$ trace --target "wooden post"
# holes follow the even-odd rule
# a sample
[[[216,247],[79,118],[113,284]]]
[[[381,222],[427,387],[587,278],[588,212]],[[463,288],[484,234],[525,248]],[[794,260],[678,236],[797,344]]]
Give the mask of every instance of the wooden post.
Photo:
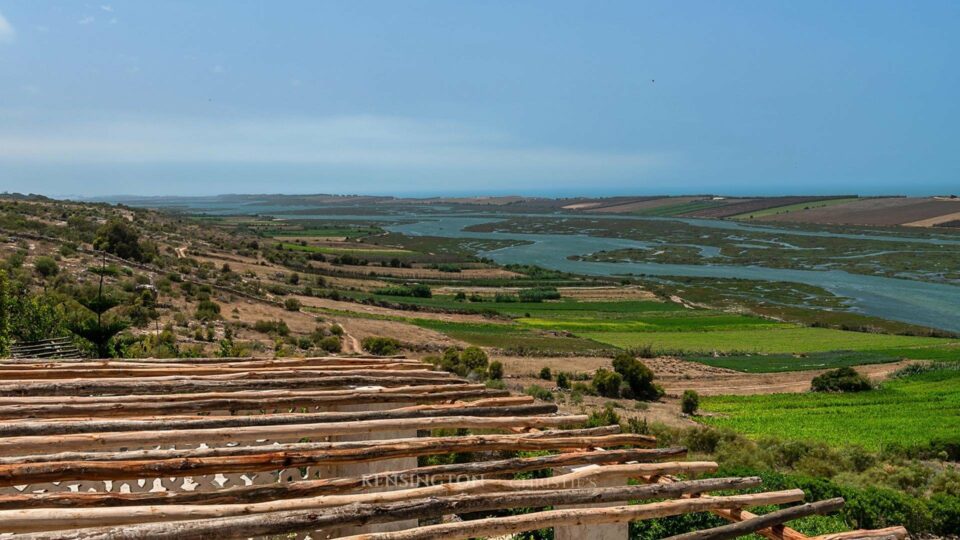
[[[585,525],[573,524],[558,526],[554,528],[554,540],[580,540],[588,538],[592,540],[627,540],[629,533],[629,522],[614,522],[610,523]],[[611,477],[589,478],[567,487],[572,488],[595,488],[623,486],[627,484],[627,477]],[[614,505],[627,504],[623,502],[607,502],[595,504],[574,505],[558,507],[557,509],[604,507]],[[596,465],[589,465],[582,467],[577,467],[561,470],[561,474],[581,470],[586,470],[597,467]]]

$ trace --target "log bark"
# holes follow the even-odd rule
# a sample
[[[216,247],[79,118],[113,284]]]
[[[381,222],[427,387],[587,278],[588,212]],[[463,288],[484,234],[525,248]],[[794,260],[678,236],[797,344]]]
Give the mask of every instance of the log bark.
[[[546,527],[619,523],[697,512],[720,508],[735,508],[796,502],[803,499],[803,490],[788,490],[776,492],[718,497],[684,499],[641,505],[596,508],[556,510],[498,518],[493,518],[429,526],[388,533],[376,533],[345,537],[349,540],[455,540],[479,537],[514,534]]]
[[[0,394],[8,396],[48,396],[139,393],[182,393],[221,390],[340,388],[360,386],[400,386],[412,384],[431,384],[435,385],[462,384],[463,380],[449,376],[443,372],[389,371],[379,371],[371,370],[369,375],[356,375],[352,372],[325,372],[320,376],[313,376],[314,372],[297,372],[289,376],[282,376],[277,372],[270,372],[271,378],[262,378],[263,374],[245,372],[231,375],[154,377],[135,380],[125,379],[75,379],[67,381],[10,381],[0,384]]]
[[[598,437],[568,437],[546,438],[506,435],[486,435],[444,438],[430,438],[334,443],[303,443],[268,447],[240,447],[194,450],[164,450],[73,455],[69,453],[41,456],[27,456],[12,460],[5,458],[0,468],[0,487],[67,480],[113,480],[239,472],[258,472],[327,463],[351,463],[459,452],[491,451],[570,450],[626,445],[649,446],[647,439],[637,435],[613,435]]]
[[[760,485],[760,478],[721,478],[683,482],[670,485],[662,485],[522,492],[518,493],[496,493],[420,499],[386,504],[354,504],[323,511],[286,511],[226,519],[222,518],[127,526],[118,528],[105,528],[55,533],[65,540],[121,540],[137,538],[179,539],[230,538],[279,535],[326,528],[332,526],[361,525],[417,518],[437,517],[448,514],[480,512],[507,508],[528,507],[536,508],[564,504],[605,503],[626,500],[647,500],[655,498],[673,498],[683,494],[703,493],[707,491],[744,489]],[[25,537],[34,540],[53,538],[48,534],[36,534]]]
[[[391,363],[389,364],[326,364],[319,366],[302,365],[298,366],[285,365],[273,367],[221,367],[217,366],[177,367],[122,367],[112,366],[107,368],[87,367],[77,367],[71,370],[64,367],[54,369],[41,367],[26,369],[0,369],[0,381],[26,380],[53,380],[83,378],[139,378],[178,375],[188,375],[192,376],[246,373],[268,374],[276,372],[287,372],[293,367],[304,369],[321,369],[325,371],[354,371],[358,370],[371,371],[385,370],[392,371],[419,371],[424,369],[424,364],[408,363]]]
[[[788,521],[812,515],[822,515],[834,512],[843,507],[844,501],[841,497],[827,500],[810,503],[776,511],[761,515],[739,522],[704,530],[673,536],[664,540],[728,540],[780,525]]]
[[[248,504],[218,505],[193,505],[131,506],[119,508],[51,509],[29,509],[0,511],[0,523],[5,531],[23,532],[194,519],[216,518],[290,510],[317,510],[353,504],[373,504],[405,501],[426,497],[442,497],[457,494],[505,492],[519,492],[535,490],[557,490],[589,480],[612,476],[617,478],[654,474],[698,473],[716,471],[716,464],[711,462],[672,462],[668,463],[620,465],[587,468],[555,477],[527,480],[479,480],[401,490],[349,495],[336,495]],[[791,490],[792,498],[787,498],[782,491],[783,502],[792,502],[803,498],[803,490]]]
[[[72,404],[12,405],[0,406],[0,419],[83,417],[121,417],[180,414],[207,411],[235,411],[289,410],[296,408],[328,407],[334,405],[380,403],[431,403],[451,401],[473,397],[489,397],[508,396],[509,392],[505,390],[483,390],[425,393],[402,393],[357,391],[275,398],[234,398],[206,399],[195,401],[136,401],[129,403],[118,401],[89,404]]]
[[[131,419],[105,420],[95,419],[79,421],[24,421],[0,423],[0,445],[5,441],[1,437],[28,437],[90,433],[205,429],[237,427],[267,426],[392,419],[421,418],[447,416],[512,416],[550,414],[556,413],[558,408],[555,404],[537,404],[513,406],[473,406],[469,403],[459,403],[453,406],[437,407],[415,407],[378,411],[350,412],[298,413],[261,415],[146,419]]]
[[[872,530],[858,530],[824,535],[816,537],[814,540],[888,540],[892,539],[901,540],[905,539],[908,535],[908,531],[902,526],[895,526],[882,529]]]
[[[236,487],[212,492],[196,492],[174,491],[153,493],[79,492],[53,492],[37,494],[0,495],[0,509],[39,508],[101,507],[170,504],[224,504],[249,503],[351,492],[363,489],[410,485],[412,479],[418,485],[428,485],[473,479],[486,475],[508,475],[557,467],[597,464],[621,464],[632,461],[649,462],[681,458],[686,455],[686,448],[608,450],[564,453],[535,457],[430,466],[354,477],[344,477],[282,483],[272,485]]]
[[[553,416],[491,416],[438,415],[412,418],[393,418],[355,421],[300,424],[270,425],[183,430],[141,431],[10,437],[0,438],[0,456],[13,456],[38,453],[53,447],[65,452],[74,451],[120,449],[133,447],[175,444],[194,444],[201,442],[210,445],[244,441],[298,439],[309,439],[362,433],[367,434],[390,431],[448,429],[475,429],[548,428],[569,427],[585,423],[589,418],[585,415]]]

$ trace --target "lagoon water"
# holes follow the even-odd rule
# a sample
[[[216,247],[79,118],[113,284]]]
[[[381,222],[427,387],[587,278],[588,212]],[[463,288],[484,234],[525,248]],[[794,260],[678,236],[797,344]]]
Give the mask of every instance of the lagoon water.
[[[383,221],[386,230],[410,235],[484,239],[523,240],[530,243],[486,252],[481,254],[502,264],[534,264],[546,268],[586,275],[605,276],[640,274],[655,276],[674,276],[732,278],[802,283],[817,286],[849,299],[851,308],[865,314],[952,331],[960,332],[960,286],[849,273],[837,270],[802,270],[718,264],[716,247],[698,246],[708,264],[694,265],[629,262],[596,262],[568,259],[572,255],[585,255],[599,251],[629,248],[650,248],[652,244],[633,240],[580,235],[536,234],[505,232],[476,232],[463,230],[469,226],[524,215],[516,214],[493,216],[486,214],[440,214],[435,207],[425,211],[412,208],[407,212],[375,215],[365,214],[360,206],[356,215],[315,213],[295,214],[308,209],[304,207],[229,203],[213,204],[208,200],[178,205],[182,210],[215,214],[247,214],[258,213],[280,215],[287,219]],[[647,219],[677,221],[703,228],[772,233],[785,236],[829,236],[870,241],[902,242],[931,244],[952,250],[960,245],[960,239],[950,238],[828,232],[718,220],[570,214],[531,214],[530,217],[618,219]]]
[[[598,262],[570,260],[569,255],[583,255],[603,250],[650,247],[647,243],[625,239],[598,237],[583,235],[533,234],[506,232],[476,232],[463,230],[471,225],[495,221],[500,218],[432,217],[422,218],[415,222],[386,225],[386,230],[416,236],[433,236],[482,239],[523,240],[531,243],[494,250],[482,254],[502,264],[534,264],[547,268],[579,274],[604,276],[634,274],[747,279],[804,283],[821,287],[835,294],[849,298],[853,309],[868,315],[960,332],[960,286],[848,273],[836,270],[816,271],[716,264],[692,265],[627,262]]]

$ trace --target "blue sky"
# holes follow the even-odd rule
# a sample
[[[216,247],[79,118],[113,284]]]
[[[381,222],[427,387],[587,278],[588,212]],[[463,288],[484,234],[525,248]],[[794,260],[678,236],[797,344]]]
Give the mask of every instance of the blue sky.
[[[960,2],[856,1],[609,2],[515,1],[177,2],[0,0],[0,190],[66,195],[316,192],[415,194],[470,194],[861,193],[929,194],[955,191],[960,182],[960,68]]]

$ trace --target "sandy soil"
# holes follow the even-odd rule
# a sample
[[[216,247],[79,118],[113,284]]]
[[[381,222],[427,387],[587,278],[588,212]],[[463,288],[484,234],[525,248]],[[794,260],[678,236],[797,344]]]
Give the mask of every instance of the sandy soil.
[[[913,227],[932,227],[944,223],[957,220],[960,220],[960,212],[953,212],[955,213],[946,214],[932,218],[906,223],[903,225]],[[959,203],[957,207],[960,207]]]

